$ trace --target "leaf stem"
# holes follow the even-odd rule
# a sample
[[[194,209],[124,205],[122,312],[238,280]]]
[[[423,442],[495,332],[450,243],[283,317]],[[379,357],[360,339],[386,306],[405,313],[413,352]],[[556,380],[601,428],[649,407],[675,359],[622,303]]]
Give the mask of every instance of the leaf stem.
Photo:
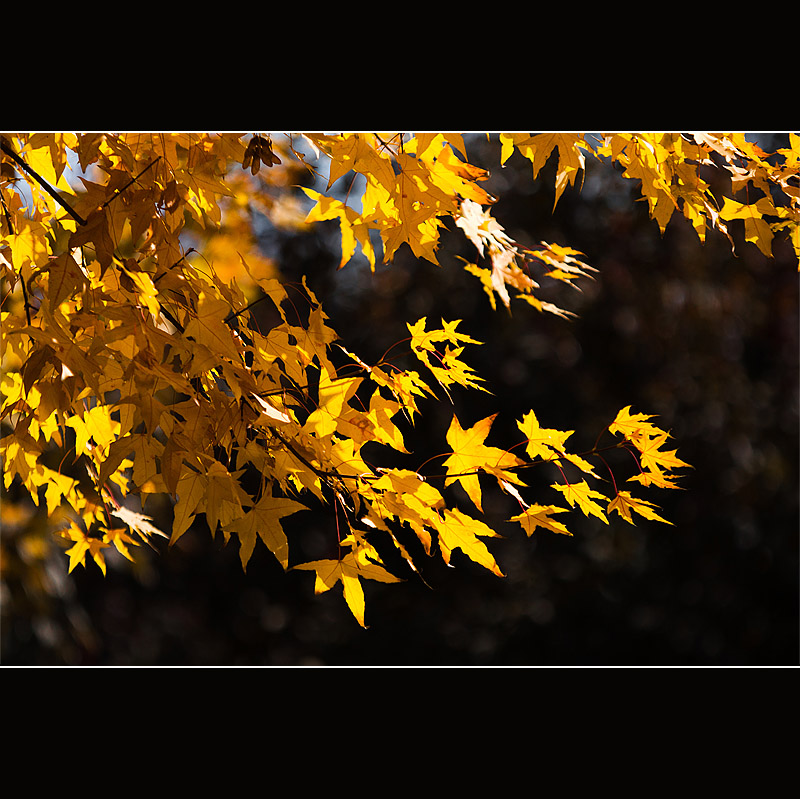
[[[615,496],[619,496],[619,490],[618,490],[614,474],[612,470],[606,460],[598,453],[594,453],[604,464],[609,473],[611,477],[612,483],[614,488]]]

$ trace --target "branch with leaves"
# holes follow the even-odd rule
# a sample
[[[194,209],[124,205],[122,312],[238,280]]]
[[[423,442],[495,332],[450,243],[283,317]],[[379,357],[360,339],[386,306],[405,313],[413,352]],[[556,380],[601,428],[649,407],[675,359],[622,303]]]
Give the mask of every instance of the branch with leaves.
[[[328,159],[328,189],[345,174],[364,176],[362,194],[345,202],[324,192],[305,189],[314,204],[298,225],[336,219],[340,224],[343,267],[359,247],[373,267],[405,245],[418,257],[435,262],[441,227],[449,220],[475,245],[479,258],[465,267],[479,278],[493,305],[519,298],[544,312],[569,315],[535,295],[543,278],[574,284],[592,271],[579,252],[553,243],[526,250],[510,239],[490,214],[493,198],[480,187],[488,173],[469,164],[460,134],[354,134],[289,136],[284,151],[267,134],[142,133],[124,134],[7,134],[3,141],[2,322],[2,449],[5,489],[22,491],[45,513],[52,529],[66,543],[70,571],[90,559],[105,571],[109,547],[132,561],[135,547],[164,535],[173,546],[202,518],[212,534],[237,541],[245,570],[260,540],[284,568],[313,571],[317,593],[340,583],[354,618],[365,625],[363,581],[398,582],[382,553],[387,545],[400,554],[414,575],[424,567],[407,543],[409,534],[427,556],[450,560],[456,549],[497,575],[503,575],[485,541],[498,535],[486,522],[481,504],[487,480],[518,500],[520,512],[509,519],[530,535],[538,528],[569,535],[564,514],[580,513],[608,523],[612,515],[665,522],[654,503],[633,495],[607,461],[609,449],[627,449],[638,488],[676,489],[679,471],[687,467],[649,416],[624,407],[604,431],[615,443],[575,454],[566,445],[573,432],[543,428],[533,410],[517,421],[520,439],[505,447],[486,444],[495,415],[463,427],[457,416],[458,392],[487,390],[463,353],[480,342],[458,331],[459,321],[410,320],[405,365],[393,356],[370,366],[343,345],[311,288],[282,282],[259,255],[242,209],[244,197],[263,204],[271,189],[289,184],[289,169],[316,169],[307,152]],[[778,233],[797,241],[797,136],[778,167],[738,136],[611,135],[591,144],[582,135],[501,134],[503,162],[516,151],[533,162],[534,174],[557,151],[557,195],[574,182],[587,157],[612,158],[641,184],[659,226],[679,209],[703,237],[706,225],[722,230],[726,221],[745,218],[749,236],[761,249]],[[322,502],[337,516],[335,556],[309,563],[295,562],[285,519]],[[404,437],[428,401],[449,400],[453,409],[440,466],[414,463]],[[697,169],[716,155],[736,177],[737,187],[771,192],[770,199],[717,208]],[[559,502],[529,496],[525,470],[549,463],[561,477],[551,486]],[[156,494],[172,498],[172,528],[162,533],[150,517],[131,508]],[[262,329],[253,311],[258,306],[273,321]],[[81,170],[77,181],[65,178],[72,167]],[[789,199],[775,206],[777,188]],[[278,216],[275,204],[261,209]],[[465,498],[471,513],[456,506]]]

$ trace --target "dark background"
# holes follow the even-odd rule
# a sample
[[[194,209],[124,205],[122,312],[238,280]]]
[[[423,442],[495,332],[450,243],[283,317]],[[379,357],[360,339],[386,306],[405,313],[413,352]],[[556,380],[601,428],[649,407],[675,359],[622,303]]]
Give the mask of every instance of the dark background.
[[[615,516],[610,526],[570,514],[571,538],[538,530],[532,538],[502,520],[516,512],[506,496],[486,489],[486,519],[507,537],[489,543],[506,577],[499,579],[456,553],[451,569],[436,560],[426,564],[424,578],[395,585],[366,584],[368,630],[358,627],[337,588],[317,598],[310,572],[283,572],[260,543],[244,575],[235,546],[224,547],[203,529],[185,535],[177,547],[134,565],[111,560],[105,579],[94,566],[67,574],[63,556],[47,570],[59,594],[48,607],[30,607],[17,593],[4,597],[3,656],[4,665],[210,666],[781,666],[798,663],[798,266],[787,244],[776,244],[776,259],[768,260],[739,236],[735,256],[725,238],[712,232],[704,246],[677,216],[663,237],[638,198],[638,186],[608,168],[589,167],[582,191],[567,189],[553,213],[553,164],[533,183],[528,162],[515,156],[505,168],[493,168],[489,186],[501,198],[492,213],[521,245],[543,240],[580,249],[599,273],[579,293],[561,286],[551,298],[579,315],[568,321],[519,305],[493,312],[476,279],[461,269],[456,254],[474,260],[475,253],[461,235],[444,234],[439,267],[402,255],[373,275],[358,261],[337,272],[336,227],[302,237],[265,230],[264,248],[279,261],[289,281],[306,274],[346,346],[370,363],[407,333],[405,325],[421,317],[464,320],[459,329],[486,343],[466,350],[465,357],[494,393],[454,392],[455,409],[464,426],[499,410],[489,444],[517,441],[514,421],[533,408],[543,426],[576,431],[569,444],[586,450],[622,406],[657,415],[656,424],[671,431],[680,457],[695,467],[682,479],[683,491],[638,491],[659,505],[673,526],[640,520],[634,528]],[[303,554],[321,556],[336,535],[331,515],[304,512],[287,520]],[[430,403],[419,421],[410,466],[423,461],[443,439],[451,408]],[[470,140],[472,164],[499,164],[497,147],[480,136]],[[786,146],[783,136],[761,135],[763,147]],[[556,475],[542,473],[538,478],[545,493]]]

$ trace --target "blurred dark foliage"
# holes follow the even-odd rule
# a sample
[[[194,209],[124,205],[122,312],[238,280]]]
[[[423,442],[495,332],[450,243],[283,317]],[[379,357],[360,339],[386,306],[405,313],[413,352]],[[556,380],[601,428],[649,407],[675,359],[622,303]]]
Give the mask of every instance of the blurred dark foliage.
[[[486,519],[507,537],[490,542],[506,578],[499,579],[456,554],[453,569],[433,560],[419,579],[396,585],[366,584],[368,630],[357,626],[337,589],[315,598],[312,574],[282,571],[263,546],[258,546],[245,575],[235,545],[225,547],[201,528],[135,566],[111,561],[106,579],[92,566],[66,575],[66,558],[48,566],[49,578],[61,587],[57,605],[30,607],[14,592],[14,614],[2,623],[4,665],[207,666],[781,666],[798,663],[798,274],[789,246],[779,246],[773,262],[739,239],[735,256],[723,236],[711,233],[705,245],[676,217],[662,237],[631,181],[590,164],[582,190],[567,190],[553,213],[553,173],[548,170],[533,184],[529,163],[515,157],[489,180],[499,199],[493,214],[519,243],[553,242],[579,248],[599,274],[578,293],[562,286],[551,298],[578,315],[570,321],[540,314],[523,304],[493,312],[476,279],[462,270],[455,255],[475,259],[470,244],[457,235],[444,235],[440,268],[405,255],[373,274],[358,261],[337,272],[336,228],[312,235],[264,238],[290,281],[306,275],[347,347],[370,363],[407,334],[406,324],[422,316],[464,320],[460,328],[485,343],[464,353],[494,393],[455,393],[455,410],[464,426],[499,410],[489,444],[517,442],[516,420],[532,408],[544,426],[576,431],[569,443],[586,450],[622,406],[658,415],[657,424],[671,431],[680,457],[695,466],[681,482],[685,490],[637,492],[660,505],[674,525],[572,519],[573,538],[539,531],[530,539],[503,519],[516,512],[506,495],[487,490]],[[304,512],[288,520],[304,556],[324,556],[336,534],[331,514]],[[412,468],[438,451],[452,408],[431,403],[413,434]],[[478,135],[470,139],[472,163],[499,164],[497,146]],[[531,489],[549,496],[556,474],[530,474]],[[780,137],[765,136],[764,147],[785,146]],[[168,519],[170,508],[148,508]]]

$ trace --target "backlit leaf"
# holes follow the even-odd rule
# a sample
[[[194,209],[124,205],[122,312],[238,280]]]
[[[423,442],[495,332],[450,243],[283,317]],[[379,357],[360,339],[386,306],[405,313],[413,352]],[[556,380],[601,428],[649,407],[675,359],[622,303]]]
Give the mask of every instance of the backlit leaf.
[[[608,525],[608,520],[602,507],[593,500],[598,499],[608,500],[604,494],[593,489],[584,480],[579,483],[567,484],[555,484],[551,487],[562,493],[571,506],[577,505],[587,516],[594,515]]]
[[[481,471],[510,482],[520,482],[519,478],[506,469],[521,465],[523,461],[513,454],[500,448],[485,445],[484,442],[496,417],[496,413],[481,420],[470,428],[463,429],[454,414],[446,438],[453,452],[443,461],[447,472],[446,486],[458,482],[478,509],[482,511],[480,486],[478,475]]]
[[[629,523],[634,524],[632,516],[633,511],[648,519],[662,522],[668,524],[673,524],[664,519],[653,510],[656,506],[648,501],[632,497],[630,493],[625,491],[619,491],[616,497],[608,503],[608,512],[616,511],[621,516]]]
[[[518,522],[529,537],[530,537],[539,526],[556,533],[568,535],[572,535],[563,523],[550,517],[554,514],[568,512],[567,509],[554,506],[544,506],[537,504],[533,504],[522,513],[515,516],[511,517],[510,521]]]

